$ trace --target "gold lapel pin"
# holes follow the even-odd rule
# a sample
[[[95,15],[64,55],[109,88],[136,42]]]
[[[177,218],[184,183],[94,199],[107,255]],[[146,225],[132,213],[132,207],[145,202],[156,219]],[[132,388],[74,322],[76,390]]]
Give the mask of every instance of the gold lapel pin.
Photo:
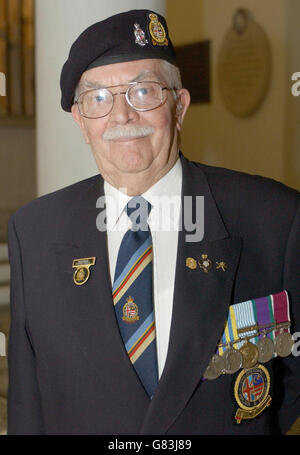
[[[190,257],[189,257],[187,258],[186,259],[186,266],[191,269],[193,270],[197,268],[197,262],[194,258]]]
[[[212,261],[209,259],[207,254],[202,254],[201,257],[202,259],[198,261],[199,267],[206,273],[208,273],[209,269],[210,271],[212,267]]]
[[[223,261],[219,261],[221,262],[216,262],[217,266],[216,264],[216,269],[219,269],[223,271],[224,272],[226,271],[227,267],[226,263]]]
[[[94,265],[96,261],[96,257],[92,257],[88,258],[74,259],[73,262],[72,267],[76,269],[73,276],[73,280],[76,285],[81,285],[85,284],[88,280],[90,276],[90,266]]]

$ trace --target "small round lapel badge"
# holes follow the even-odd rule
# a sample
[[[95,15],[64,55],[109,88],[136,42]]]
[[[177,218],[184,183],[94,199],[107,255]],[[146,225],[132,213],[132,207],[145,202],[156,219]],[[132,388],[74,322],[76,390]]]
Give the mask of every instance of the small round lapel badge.
[[[149,29],[152,40],[153,45],[159,45],[163,46],[164,45],[168,46],[168,41],[166,37],[166,32],[162,24],[158,20],[158,16],[153,13],[149,15],[150,20]]]
[[[85,267],[79,267],[81,268],[77,268],[77,269],[74,273],[74,280],[75,284],[79,285],[83,284],[88,280],[90,273],[89,268]]]
[[[133,323],[139,320],[138,311],[138,307],[134,301],[132,297],[129,296],[126,300],[126,302],[124,306],[123,307],[123,315],[122,320],[125,322],[129,323]]]
[[[96,260],[96,257],[90,257],[92,258],[87,258],[75,259],[74,258],[72,267],[76,269],[74,272],[73,276],[73,280],[76,285],[81,285],[85,284],[88,280],[90,276],[90,266],[94,265]]]
[[[243,369],[237,376],[234,387],[234,397],[239,407],[236,412],[235,417],[236,423],[240,424],[243,419],[250,419],[254,418],[261,413],[264,409],[270,405],[272,399],[269,394],[270,388],[270,376],[268,370],[262,365],[259,364],[255,367],[247,370]]]
[[[197,268],[197,262],[194,258],[190,257],[189,257],[187,258],[186,259],[186,265],[188,268],[193,270]]]

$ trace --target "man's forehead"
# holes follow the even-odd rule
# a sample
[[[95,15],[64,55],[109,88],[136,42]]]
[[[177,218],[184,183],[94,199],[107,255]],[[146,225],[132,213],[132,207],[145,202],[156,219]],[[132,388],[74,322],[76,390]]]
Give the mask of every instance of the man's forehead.
[[[104,87],[110,85],[125,84],[131,82],[137,82],[148,79],[149,80],[158,80],[161,76],[160,66],[162,62],[151,59],[141,61],[107,65],[90,69],[83,73],[80,81],[81,85],[88,87]]]

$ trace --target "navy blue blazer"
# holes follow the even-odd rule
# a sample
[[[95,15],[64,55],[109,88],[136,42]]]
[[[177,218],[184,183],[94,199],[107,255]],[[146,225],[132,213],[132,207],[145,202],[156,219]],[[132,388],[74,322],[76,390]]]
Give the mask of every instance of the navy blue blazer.
[[[154,396],[150,401],[129,360],[120,335],[113,307],[107,253],[106,233],[96,229],[96,199],[103,194],[103,179],[98,175],[37,199],[15,213],[9,222],[9,254],[11,266],[11,327],[8,350],[9,374],[8,413],[8,434],[94,434],[115,435],[270,434],[285,433],[300,414],[300,357],[275,358],[266,364],[270,372],[272,384],[272,405],[257,417],[237,425],[233,418],[236,407],[232,392],[234,375],[223,375],[212,382],[201,379],[223,331],[229,305],[287,290],[291,304],[292,332],[300,329],[300,230],[299,193],[273,180],[191,162],[181,155],[183,171],[182,197],[201,195],[205,198],[205,237],[197,243],[186,241],[184,228],[179,234],[171,332],[165,367]],[[91,269],[91,276],[84,286],[76,286],[73,281],[72,259],[96,256],[96,263]],[[200,258],[202,254],[227,264],[226,273],[204,272],[199,268],[192,270],[186,266],[186,257]]]

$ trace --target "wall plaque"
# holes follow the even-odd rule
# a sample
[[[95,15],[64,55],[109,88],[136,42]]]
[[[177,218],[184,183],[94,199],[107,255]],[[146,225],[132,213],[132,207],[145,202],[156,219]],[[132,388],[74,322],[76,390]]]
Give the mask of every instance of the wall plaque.
[[[176,47],[177,64],[180,69],[183,86],[188,89],[191,95],[191,103],[205,103],[210,101],[210,42],[207,40],[191,44]]]
[[[218,84],[224,104],[229,111],[236,116],[241,117],[249,116],[257,110],[265,98],[269,85],[271,69],[271,56],[269,43],[266,35],[261,26],[255,22],[248,11],[243,9],[238,9],[234,15],[232,27],[226,34],[218,56],[217,69]]]

